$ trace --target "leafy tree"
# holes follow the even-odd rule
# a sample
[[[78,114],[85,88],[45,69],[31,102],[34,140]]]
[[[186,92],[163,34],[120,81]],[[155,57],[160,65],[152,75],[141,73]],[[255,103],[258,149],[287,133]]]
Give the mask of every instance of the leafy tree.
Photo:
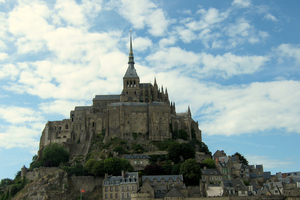
[[[182,129],[180,129],[179,132],[179,138],[184,140],[188,140],[188,136],[189,137],[187,133],[188,132]]]
[[[133,172],[134,170],[133,166],[131,165],[129,161],[125,159],[121,159],[121,170],[124,170],[129,172]]]
[[[110,174],[115,176],[120,175],[122,170],[127,171],[132,171],[134,170],[132,166],[128,161],[124,159],[116,158],[115,158],[112,157],[105,160],[104,161],[103,171],[106,173]]]
[[[161,166],[157,164],[149,164],[151,165],[147,165],[144,170],[145,174],[148,175],[160,175],[164,173],[164,172]]]
[[[199,183],[201,176],[201,169],[199,165],[198,164],[195,159],[188,159],[183,163],[181,165],[180,170],[180,174],[182,174],[184,179],[184,181],[187,186],[194,185],[194,186],[199,185]]]
[[[149,162],[150,160],[150,163],[154,164],[158,162],[159,161],[163,161],[167,160],[166,157],[166,155],[149,155],[150,157]]]
[[[122,146],[118,146],[114,148],[113,151],[114,151],[120,154],[126,154],[127,152]]]
[[[135,144],[132,144],[132,148],[135,152],[136,153],[143,153],[145,149],[144,149],[142,145],[137,143],[133,143]]]
[[[176,175],[180,174],[180,168],[182,163],[178,163],[174,165],[173,166],[171,173],[172,175]]]
[[[15,174],[15,179],[17,179],[21,177],[21,171],[20,170],[16,172],[18,173]]]
[[[215,169],[216,168],[215,164],[215,160],[211,159],[212,158],[209,158],[205,159],[202,163],[206,164],[206,165],[208,169]]]
[[[242,164],[243,162],[243,164],[248,166],[248,164],[249,164],[247,160],[244,156],[237,152],[236,153],[232,155],[232,157],[236,157],[236,155],[239,159]]]
[[[52,165],[59,166],[60,163],[65,163],[69,161],[69,157],[70,155],[68,151],[62,146],[56,143],[46,146],[44,150],[43,151],[43,155],[42,162],[45,163],[48,161],[49,165]]]
[[[200,146],[199,150],[200,152],[204,152],[206,154],[210,154],[211,155],[212,154],[209,150],[207,145],[203,142],[200,142],[199,148]]]
[[[167,160],[169,161],[160,162],[159,165],[161,165],[163,171],[165,175],[170,175],[173,167],[172,162],[171,160]]]
[[[193,147],[190,144],[186,143],[181,144],[177,142],[178,143],[172,143],[167,150],[168,152],[168,159],[173,161],[174,163],[178,163],[182,160],[181,159],[185,160],[191,158],[195,158],[195,151]]]
[[[93,175],[98,176],[103,176],[105,174],[104,169],[104,161],[97,161],[92,167],[91,172]]]
[[[89,172],[87,173],[93,174],[92,171],[92,169],[94,165],[94,164],[98,161],[94,159],[90,159],[85,163],[84,168]]]
[[[62,169],[68,173],[68,175],[73,175],[73,174],[77,176],[86,176],[88,175],[88,171],[86,170],[82,164],[77,164],[75,165],[70,167],[66,166],[61,167]]]
[[[3,179],[0,181],[0,187],[10,185],[14,183],[15,182],[11,179],[7,178]]]

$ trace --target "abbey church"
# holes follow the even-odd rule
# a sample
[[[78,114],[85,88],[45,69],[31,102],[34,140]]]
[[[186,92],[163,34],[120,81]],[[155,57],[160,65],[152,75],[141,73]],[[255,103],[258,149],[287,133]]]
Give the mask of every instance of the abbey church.
[[[70,119],[65,119],[61,121],[48,121],[42,133],[40,144],[40,151],[45,146],[51,143],[77,144],[78,143],[90,143],[95,135],[102,133],[105,134],[104,142],[116,137],[125,140],[132,140],[132,133],[136,133],[146,135],[149,141],[162,141],[170,138],[174,138],[174,133],[184,129],[187,132],[189,139],[195,137],[201,142],[201,132],[198,123],[192,119],[191,112],[189,106],[185,113],[176,113],[175,103],[170,101],[167,89],[160,88],[157,84],[156,79],[154,79],[154,84],[148,83],[141,83],[137,72],[134,66],[135,65],[132,44],[132,38],[130,35],[130,46],[128,67],[123,78],[123,89],[121,94],[111,95],[96,95],[91,106],[78,106],[70,112]]]

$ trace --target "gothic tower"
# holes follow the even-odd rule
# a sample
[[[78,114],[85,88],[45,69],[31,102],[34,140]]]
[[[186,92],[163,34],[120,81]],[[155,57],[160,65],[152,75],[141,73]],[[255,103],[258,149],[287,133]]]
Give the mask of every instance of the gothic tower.
[[[122,94],[121,101],[126,102],[139,102],[140,96],[139,88],[140,82],[140,80],[135,68],[134,65],[135,64],[134,59],[132,47],[132,40],[131,31],[130,34],[130,48],[129,55],[128,68],[123,78],[123,89]]]

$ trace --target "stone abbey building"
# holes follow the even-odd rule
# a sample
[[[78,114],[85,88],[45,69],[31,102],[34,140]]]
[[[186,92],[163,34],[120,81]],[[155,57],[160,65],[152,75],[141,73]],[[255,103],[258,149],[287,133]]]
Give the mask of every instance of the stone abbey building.
[[[175,107],[175,103],[170,102],[167,90],[158,87],[155,79],[154,84],[148,83],[141,83],[138,75],[134,66],[135,65],[132,47],[132,39],[130,36],[130,46],[128,67],[123,79],[123,89],[121,94],[111,95],[96,95],[91,106],[78,106],[70,112],[70,119],[65,119],[61,121],[48,121],[42,133],[40,144],[40,151],[45,146],[51,143],[64,143],[65,145],[72,144],[86,143],[86,150],[96,134],[105,133],[104,142],[112,138],[117,137],[124,140],[132,140],[132,133],[136,133],[146,135],[149,141],[161,141],[172,138],[172,133],[181,129],[185,129],[191,139],[193,134],[201,142],[201,132],[198,127],[198,123],[193,120],[191,116],[190,108],[184,113],[176,113]]]

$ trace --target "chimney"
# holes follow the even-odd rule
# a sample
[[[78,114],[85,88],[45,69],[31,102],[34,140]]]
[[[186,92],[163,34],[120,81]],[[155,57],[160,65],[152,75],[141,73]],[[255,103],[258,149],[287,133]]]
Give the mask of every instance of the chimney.
[[[219,158],[216,158],[216,164],[219,164]]]
[[[122,178],[125,178],[125,174],[126,174],[124,170],[121,171]]]
[[[105,177],[104,180],[108,179],[108,173],[105,173]]]

